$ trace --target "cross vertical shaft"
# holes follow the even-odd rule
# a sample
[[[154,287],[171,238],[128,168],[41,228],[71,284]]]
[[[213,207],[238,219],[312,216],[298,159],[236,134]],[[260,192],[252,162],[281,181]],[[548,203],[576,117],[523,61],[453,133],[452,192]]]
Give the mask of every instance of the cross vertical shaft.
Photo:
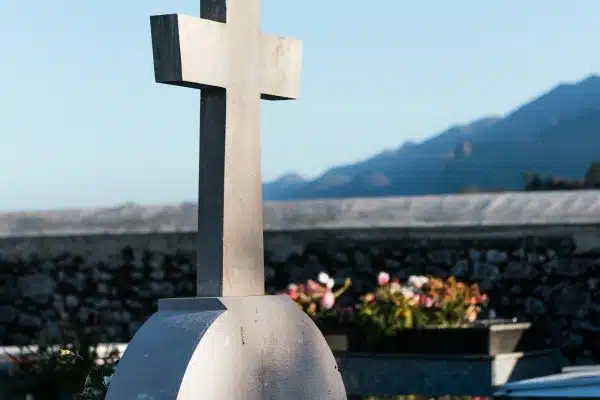
[[[227,97],[225,88],[211,87],[200,91],[200,145],[198,199],[197,267],[196,280],[196,292],[198,296],[212,296],[217,297],[222,294],[223,269],[220,265],[223,261],[223,239],[224,201],[226,106]],[[222,23],[226,23],[227,5],[225,0],[200,0],[200,18]],[[207,151],[203,153],[202,149],[214,151]],[[210,268],[200,268],[204,265]]]
[[[260,87],[258,82],[251,82],[259,64],[236,67],[238,62],[247,64],[260,53],[260,48],[249,57],[243,57],[243,52],[236,57],[234,52],[229,52],[230,64],[221,66],[225,69],[236,68],[238,76],[234,85],[227,90],[220,88],[206,88],[201,90],[199,186],[197,265],[196,287],[198,296],[264,295],[264,271],[261,169],[260,122]],[[228,23],[228,16],[239,10],[243,13],[245,7],[239,7],[240,0],[229,1],[229,8],[226,0],[202,0],[201,5],[201,18],[222,23]],[[247,34],[260,33],[257,19],[255,24],[248,24],[256,30]],[[246,117],[240,121],[239,112]],[[242,23],[248,19],[240,18]]]
[[[260,138],[241,132],[234,139],[234,130],[226,129],[228,122],[228,116],[232,111],[232,95],[219,87],[201,90],[200,132],[199,193],[197,250],[197,295],[202,296],[223,296],[242,293],[249,295],[264,295],[263,217],[262,212]],[[256,103],[255,118],[245,122],[249,124],[259,122],[260,110],[257,96]],[[239,130],[252,130],[250,126],[238,126]]]

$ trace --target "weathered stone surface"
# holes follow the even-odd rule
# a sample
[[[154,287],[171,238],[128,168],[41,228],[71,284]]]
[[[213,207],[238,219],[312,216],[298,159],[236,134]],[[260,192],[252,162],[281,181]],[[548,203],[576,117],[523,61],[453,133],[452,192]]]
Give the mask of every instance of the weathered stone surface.
[[[460,260],[452,267],[449,274],[458,278],[462,278],[467,277],[467,276],[469,272],[469,264],[467,260]]]
[[[16,307],[10,306],[4,306],[0,307],[0,324],[9,324],[17,318],[18,318],[19,314],[18,310]]]
[[[283,235],[279,236],[274,236],[265,239],[265,250],[270,256],[270,262],[277,263],[284,262],[294,255],[300,255],[303,253],[305,244],[295,240],[290,235]]]
[[[455,254],[452,250],[446,249],[437,249],[428,253],[430,261],[436,264],[451,265],[454,261]]]
[[[552,294],[552,289],[549,285],[543,284],[538,284],[540,285],[536,285],[535,290],[534,288],[533,294],[539,298],[545,301],[549,300]]]
[[[526,315],[536,316],[543,315],[546,311],[546,305],[542,300],[531,297],[528,297],[525,301],[525,310],[524,310]]]
[[[596,231],[587,231],[583,232],[577,232],[573,235],[573,239],[575,248],[575,253],[576,255],[589,253],[598,254],[600,253],[600,232]]]
[[[487,251],[486,258],[488,262],[497,264],[505,262],[508,258],[507,254],[505,252],[496,250],[495,249],[491,249]]]
[[[45,274],[39,273],[32,275],[26,275],[18,278],[18,282],[17,284],[22,297],[33,299],[45,299],[54,292],[56,285],[55,281]]]
[[[499,266],[490,263],[482,262],[475,262],[474,265],[474,271],[473,278],[479,281],[489,280],[491,281],[495,281],[501,278],[501,275]]]
[[[576,284],[567,284],[557,288],[558,293],[554,304],[557,312],[559,315],[572,316],[577,316],[581,313],[586,313],[590,305],[591,295],[582,285]]]
[[[520,262],[510,262],[505,268],[504,275],[504,279],[521,279],[525,280],[528,279],[532,279],[539,275],[539,270],[533,266],[529,264],[524,264]]]

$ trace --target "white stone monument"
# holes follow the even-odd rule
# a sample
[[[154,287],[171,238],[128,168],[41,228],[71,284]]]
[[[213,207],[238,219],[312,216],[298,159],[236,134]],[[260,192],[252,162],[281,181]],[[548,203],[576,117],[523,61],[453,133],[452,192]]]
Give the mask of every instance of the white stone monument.
[[[261,183],[260,119],[260,99],[292,99],[297,96],[301,64],[301,42],[263,34],[260,29],[260,0],[203,0],[201,4],[201,19],[180,15],[164,15],[151,17],[151,26],[156,82],[201,89],[200,129],[199,228],[198,241],[197,298],[159,300],[158,311],[138,331],[127,348],[112,380],[107,396],[108,400],[276,400],[335,400],[346,399],[344,385],[334,357],[318,328],[287,296],[264,296],[263,231]]]

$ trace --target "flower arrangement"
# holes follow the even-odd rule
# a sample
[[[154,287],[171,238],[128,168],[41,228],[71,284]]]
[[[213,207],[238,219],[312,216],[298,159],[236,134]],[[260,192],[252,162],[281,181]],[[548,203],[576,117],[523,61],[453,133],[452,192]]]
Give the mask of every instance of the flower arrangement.
[[[334,290],[336,285],[335,280],[326,273],[322,272],[318,274],[317,281],[308,279],[305,283],[295,284],[290,284],[286,290],[286,294],[309,316],[321,327],[325,325],[339,325],[352,318],[354,309],[353,307],[345,307],[337,301],[351,286],[351,281],[348,277],[341,286]]]
[[[410,276],[405,284],[401,284],[397,278],[391,279],[389,274],[381,271],[378,276],[375,290],[362,296],[360,303],[357,307],[359,319],[363,325],[385,335],[393,335],[398,329],[423,328],[454,328],[467,326],[476,320],[483,307],[487,304],[487,296],[481,292],[476,284],[469,285],[458,281],[453,277],[446,279],[431,278],[424,276]]]
[[[464,327],[475,321],[483,308],[487,303],[487,296],[481,292],[476,284],[469,285],[458,281],[453,277],[442,279],[423,276],[410,276],[405,283],[401,283],[397,277],[392,278],[387,272],[383,271],[377,275],[377,284],[374,290],[361,296],[358,304],[342,306],[338,301],[339,297],[350,288],[352,282],[348,278],[341,287],[334,291],[335,281],[325,272],[319,273],[317,281],[309,280],[300,284],[290,284],[285,292],[316,322],[319,327],[358,322],[369,334],[377,334],[392,335],[400,329],[425,328],[453,328]],[[354,320],[355,313],[358,318]]]
[[[377,285],[374,291],[361,296],[360,303],[356,306],[360,323],[367,328],[386,335],[393,335],[398,329],[409,328],[413,328],[413,309],[412,304],[413,300],[412,293],[407,288],[402,286],[397,278],[391,279],[388,273],[383,272],[378,275]]]

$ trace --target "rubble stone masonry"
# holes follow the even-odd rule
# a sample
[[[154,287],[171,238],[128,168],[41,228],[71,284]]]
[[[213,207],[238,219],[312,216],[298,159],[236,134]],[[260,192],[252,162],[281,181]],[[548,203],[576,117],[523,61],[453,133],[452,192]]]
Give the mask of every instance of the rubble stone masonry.
[[[288,283],[314,278],[321,271],[326,271],[340,281],[347,277],[352,277],[354,295],[373,288],[376,274],[382,270],[403,278],[413,274],[446,277],[452,275],[462,280],[479,283],[491,300],[491,306],[499,316],[538,322],[546,328],[548,341],[561,348],[564,355],[572,363],[588,363],[600,358],[600,231],[593,227],[579,226],[559,227],[550,228],[505,229],[371,229],[284,231],[266,231],[265,236],[265,274],[267,290],[272,293],[285,288]],[[96,326],[105,342],[126,342],[154,310],[159,298],[193,296],[195,288],[195,233],[161,233],[157,234],[133,234],[15,237],[0,239],[0,345],[28,344],[44,328],[54,332],[58,329],[57,310],[63,310],[71,320],[83,322],[90,331]]]

